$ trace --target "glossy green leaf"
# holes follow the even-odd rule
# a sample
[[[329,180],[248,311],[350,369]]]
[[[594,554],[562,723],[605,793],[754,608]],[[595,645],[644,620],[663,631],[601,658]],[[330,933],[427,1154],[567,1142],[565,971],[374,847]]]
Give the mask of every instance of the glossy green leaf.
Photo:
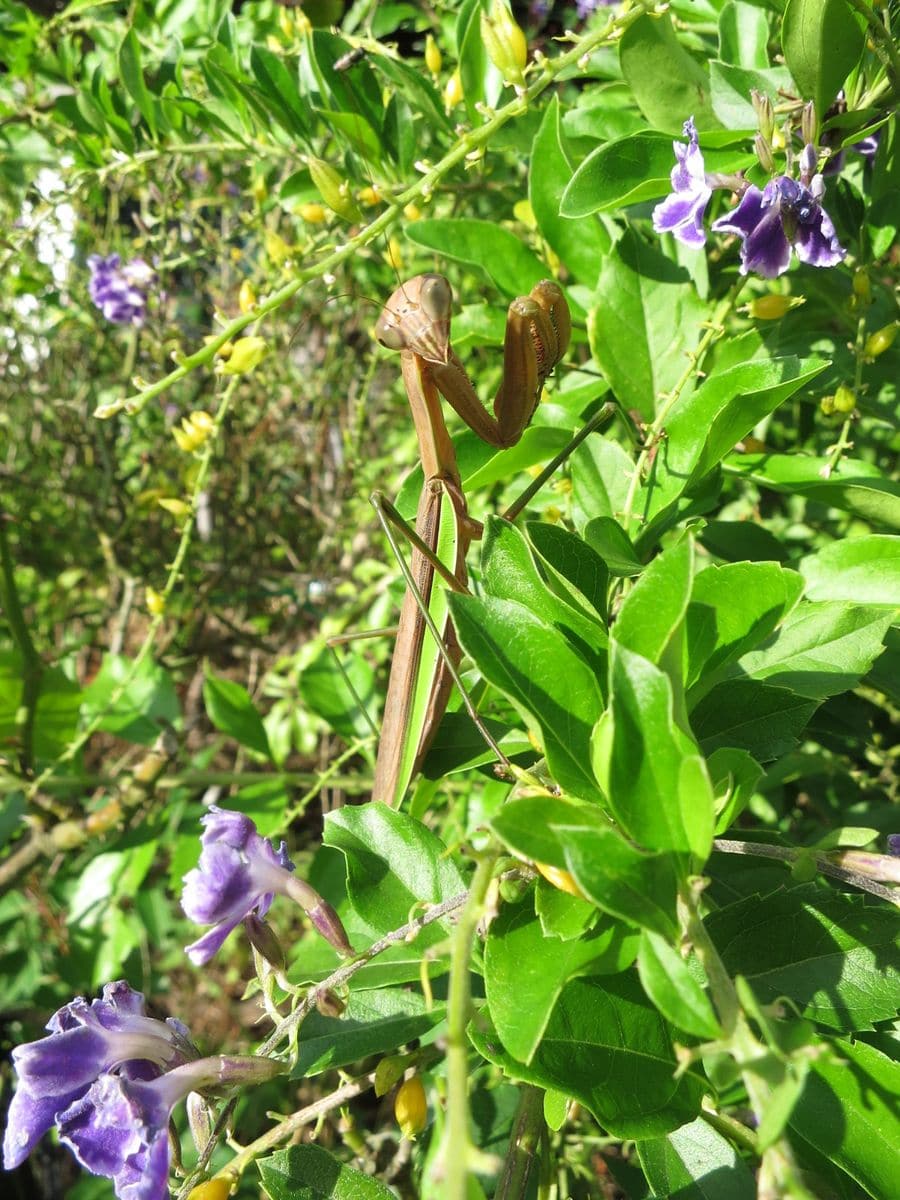
[[[483,7],[481,0],[463,0],[456,19],[456,48],[465,107],[471,122],[479,122],[482,118],[478,110],[479,105],[495,106],[503,90],[503,79],[488,57],[481,32],[480,18]]]
[[[732,747],[745,750],[760,762],[772,761],[792,748],[818,706],[818,702],[800,696],[788,689],[749,679],[735,679],[717,685],[701,699],[691,713],[691,726],[706,755],[719,748]]]
[[[879,607],[848,604],[842,601],[815,603],[801,603],[786,619],[781,627],[765,646],[744,655],[736,665],[733,672],[790,689],[799,695],[815,699],[823,699],[852,689],[870,668],[882,649],[884,637],[892,622],[893,612]]]
[[[530,609],[513,601],[455,595],[449,601],[461,645],[477,664],[484,677],[508,697],[540,736],[551,774],[563,788],[582,798],[598,798],[598,789],[590,768],[589,746],[592,729],[603,708],[602,692],[593,672],[560,632],[537,617]]]
[[[629,577],[642,573],[644,567],[638,558],[632,542],[620,524],[611,517],[597,517],[587,523],[583,531],[585,542],[595,550],[607,567],[610,576]]]
[[[858,604],[871,605],[882,604],[894,607],[900,605],[900,536],[875,534],[834,541],[801,560],[798,568],[806,583],[806,596],[813,601],[847,601]]]
[[[847,0],[788,0],[783,19],[782,35],[785,60],[803,98],[814,100],[818,114],[824,114],[840,89],[849,73],[859,60],[864,44],[863,28]]]
[[[763,772],[758,762],[746,751],[730,747],[714,750],[707,759],[707,767],[716,797],[716,823],[714,832],[718,836],[725,832],[748,805]]]
[[[723,667],[766,639],[798,602],[803,590],[803,580],[799,574],[773,563],[745,563],[709,567],[698,574],[694,581],[685,623],[687,655],[686,681],[689,687],[702,678],[701,690],[708,690],[709,684]]]
[[[710,472],[754,426],[802,386],[824,370],[827,364],[823,360],[786,357],[744,363],[713,374],[694,392],[676,404],[666,423],[666,436],[654,460],[651,485],[645,488],[647,517],[658,517],[685,491],[689,484]]]
[[[113,733],[127,741],[151,746],[163,730],[176,724],[180,718],[180,707],[172,678],[166,670],[147,658],[142,662],[121,696],[110,706],[110,700],[132,669],[132,660],[123,655],[108,653],[104,658],[99,670],[84,692],[85,712],[93,718],[106,710],[97,728],[105,732]]]
[[[758,122],[750,97],[751,89],[768,96],[774,105],[781,94],[792,87],[791,74],[783,68],[772,68],[763,70],[749,69],[714,60],[709,63],[712,108],[716,116],[726,128],[737,130],[755,130]]]
[[[598,909],[591,902],[563,891],[539,874],[535,886],[535,911],[540,920],[542,930],[547,937],[554,937],[567,941],[582,936],[598,919]],[[635,944],[634,955],[638,951]]]
[[[646,853],[633,846],[614,830],[585,823],[567,825],[553,825],[553,831],[564,852],[566,866],[586,896],[605,911],[638,927],[649,929],[671,939],[675,935],[676,925],[675,913],[677,886],[675,863],[671,855]]]
[[[298,692],[302,701],[311,711],[325,720],[341,736],[349,738],[364,736],[371,731],[365,714],[372,711],[375,693],[374,673],[371,667],[361,655],[348,653],[346,647],[338,646],[335,653],[341,657],[342,671],[334,652],[325,648],[303,668],[298,685]]]
[[[529,894],[516,904],[506,904],[491,924],[485,947],[485,989],[492,1021],[508,1051],[517,1059],[526,1063],[531,1061],[540,1042],[553,1008],[564,986],[574,977],[591,974],[591,963],[608,952],[612,943],[621,943],[622,928],[612,925],[569,941],[546,936],[534,912],[533,897]]]
[[[416,221],[406,225],[406,236],[414,243],[445,257],[483,270],[500,291],[511,297],[527,294],[536,283],[548,276],[548,270],[515,234],[494,222],[469,218],[434,218]]]
[[[580,538],[560,525],[546,522],[529,522],[526,528],[530,542],[540,556],[551,585],[563,601],[573,599],[581,607],[587,601],[590,615],[597,615],[605,621],[609,573],[602,559],[586,540]]]
[[[821,503],[858,514],[877,527],[900,530],[900,483],[887,478],[875,467],[863,461],[843,458],[839,471],[826,478],[821,472],[828,470],[829,463],[827,458],[787,454],[731,454],[724,463],[726,471],[778,492],[803,496]]]
[[[567,213],[561,213],[561,200],[573,173],[561,126],[560,105],[555,96],[546,109],[538,132],[534,140],[529,178],[529,199],[540,233],[554,252],[580,282],[592,288],[598,278],[603,256],[610,250],[611,240],[603,225],[593,218],[570,220]]]
[[[709,852],[712,840],[714,797],[705,765],[693,741],[675,721],[672,686],[668,676],[643,657],[614,642],[610,658],[610,707],[606,718],[598,728],[594,749],[595,769],[606,794],[609,807],[626,833],[647,850],[693,853],[704,861]]]
[[[687,273],[631,231],[626,231],[603,263],[588,320],[588,332],[592,355],[625,410],[635,410],[648,420],[655,414],[659,396],[672,388],[684,370],[684,354],[695,347],[707,311]],[[616,514],[592,512],[591,516]]]
[[[157,130],[156,111],[153,98],[144,80],[140,44],[134,29],[130,28],[124,38],[119,51],[119,71],[125,88],[133,100],[151,133],[155,137]]]
[[[270,115],[291,133],[306,139],[310,133],[308,110],[301,97],[297,80],[288,71],[282,58],[262,46],[253,46],[250,56],[250,68],[253,77],[268,105]]]
[[[318,1074],[326,1070],[342,1067],[376,1054],[385,1054],[424,1035],[444,1019],[444,1005],[438,1004],[428,1005],[422,996],[412,991],[385,988],[378,990],[352,991],[341,1017],[327,1017],[313,1011],[304,1020],[298,1060],[292,1070],[292,1078],[302,1078]]]
[[[303,1144],[289,1147],[257,1162],[262,1184],[271,1200],[394,1200],[394,1192],[383,1183],[342,1161],[317,1144]]]
[[[569,643],[588,663],[599,680],[606,668],[608,639],[597,613],[591,617],[587,608],[552,591],[539,572],[531,550],[523,534],[509,522],[496,517],[488,517],[485,523],[482,551],[482,571],[485,592],[492,598],[511,600],[525,606],[538,618],[564,635]],[[573,535],[568,535],[574,542],[579,540]]]
[[[812,1145],[878,1200],[893,1196],[900,1173],[900,1126],[896,1101],[900,1091],[900,1064],[866,1043],[838,1040],[833,1047],[833,1057],[815,1059],[803,1090],[790,1118],[790,1130]]]
[[[584,218],[597,212],[617,210],[628,205],[664,196],[670,189],[670,174],[675,162],[671,135],[644,130],[599,146],[579,165],[562,194],[560,208],[562,218]]]
[[[577,449],[571,458],[573,519],[579,528],[585,530],[590,522],[604,517],[612,520],[624,507],[628,490],[629,476],[634,468],[633,461],[623,447],[609,438],[590,438]]]
[[[711,554],[728,562],[786,562],[789,556],[787,548],[773,533],[764,527],[748,520],[724,520],[710,519],[698,533],[698,540]]]
[[[719,56],[724,62],[747,68],[765,69],[769,64],[768,50],[769,32],[769,23],[766,12],[750,0],[726,0],[720,11],[718,23],[719,35]]]
[[[669,1029],[644,996],[636,978],[631,972],[598,980],[575,980],[565,987],[553,1011],[536,1054],[527,1066],[508,1054],[494,1028],[473,1024],[469,1034],[480,1054],[501,1066],[512,1077],[559,1090],[583,1103],[608,1133],[618,1138],[639,1138],[664,1134],[695,1117],[707,1085],[690,1071],[675,1079],[676,1064]]]
[[[599,827],[608,826],[608,821],[594,805],[575,804],[557,797],[514,796],[490,819],[490,826],[494,832],[513,853],[524,859],[544,863],[562,869],[566,869],[566,858],[562,844],[554,831],[555,827],[573,825]]]
[[[243,746],[269,757],[270,751],[268,740],[261,718],[246,690],[239,684],[232,680],[217,676],[207,667],[203,688],[204,703],[210,720],[217,729],[238,741]]]
[[[699,129],[716,128],[719,123],[711,108],[709,79],[706,70],[681,46],[668,13],[661,16],[641,16],[625,29],[619,44],[619,59],[623,74],[631,88],[638,106],[653,128],[672,133],[680,133],[684,120],[693,115]]]
[[[668,1197],[672,1200],[756,1200],[757,1190],[753,1174],[730,1142],[702,1118],[702,1116],[663,1137],[639,1141],[636,1148],[641,1166],[655,1196]]]
[[[862,897],[819,891],[812,885],[739,901],[710,915],[705,923],[729,973],[744,975],[761,1004],[772,1004],[780,997],[788,996],[803,1017],[843,1034],[868,1028],[875,1022],[892,1018],[897,1014],[900,979],[900,952],[896,942],[897,917],[890,907],[864,903]]]
[[[329,814],[325,821],[323,842],[341,851],[346,860],[348,894],[355,913],[378,937],[405,924],[413,907],[422,904],[436,904],[460,894],[465,888],[465,880],[456,864],[447,856],[445,844],[421,822],[380,802],[372,802],[358,806],[345,806]],[[448,927],[444,922],[436,922],[423,930],[420,936],[426,945],[442,939]]]
[[[693,544],[689,538],[684,538],[654,558],[623,601],[612,629],[612,636],[619,645],[668,670],[673,688],[678,689],[681,684],[681,646],[683,625],[692,588],[693,566]]]
[[[704,1040],[713,1040],[723,1035],[709,999],[685,961],[666,938],[645,929],[642,933],[638,961],[638,971],[644,990],[660,1012],[675,1027]]]

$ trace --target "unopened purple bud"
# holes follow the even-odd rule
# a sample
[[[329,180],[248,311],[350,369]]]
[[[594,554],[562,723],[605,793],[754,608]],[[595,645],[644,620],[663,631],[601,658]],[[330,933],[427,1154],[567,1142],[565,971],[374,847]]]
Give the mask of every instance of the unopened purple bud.
[[[286,894],[296,901],[307,913],[317,931],[342,955],[351,956],[355,953],[349,941],[343,925],[334,908],[305,881],[296,877],[290,877],[286,887]]]
[[[887,837],[888,852],[890,855],[900,857],[900,834],[892,834]]]
[[[315,994],[315,1001],[317,1010],[322,1016],[332,1018],[339,1018],[346,1009],[346,1005],[331,988],[319,988]]]
[[[800,179],[803,184],[808,187],[812,178],[816,171],[817,163],[817,153],[815,147],[810,143],[806,143],[801,153],[799,159],[800,175]]]
[[[243,922],[244,928],[253,947],[262,957],[278,971],[283,971],[285,967],[285,955],[276,935],[269,924],[252,913],[245,917]]]

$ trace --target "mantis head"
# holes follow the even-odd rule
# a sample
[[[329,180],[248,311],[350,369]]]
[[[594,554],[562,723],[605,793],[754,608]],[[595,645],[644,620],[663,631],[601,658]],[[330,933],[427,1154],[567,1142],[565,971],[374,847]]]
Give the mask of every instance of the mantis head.
[[[400,285],[391,296],[375,327],[375,336],[380,344],[391,350],[416,354],[428,362],[446,364],[450,356],[450,319],[453,296],[450,284],[444,276],[437,274],[422,274]]]

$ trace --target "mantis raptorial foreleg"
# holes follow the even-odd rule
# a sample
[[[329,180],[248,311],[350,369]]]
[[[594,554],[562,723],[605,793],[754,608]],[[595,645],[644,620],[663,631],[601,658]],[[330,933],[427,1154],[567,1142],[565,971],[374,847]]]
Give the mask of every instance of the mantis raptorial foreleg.
[[[415,532],[436,559],[445,565],[459,590],[466,586],[465,554],[472,539],[480,536],[481,526],[469,517],[452,442],[441,411],[441,395],[483,440],[502,449],[515,443],[534,414],[544,383],[566,350],[570,334],[569,310],[560,288],[547,280],[510,304],[504,349],[504,376],[495,398],[493,415],[485,409],[450,343],[451,288],[441,275],[420,275],[395,290],[377,324],[376,336],[383,345],[401,353],[401,368],[416,430],[425,481],[416,518]],[[447,611],[445,582],[436,582],[432,558],[414,548],[410,570],[419,596],[408,588],[403,604],[388,689],[372,797],[398,806],[431,741],[445,709],[452,684],[450,665],[459,661],[460,652]],[[421,605],[425,604],[446,648],[442,651],[427,637]]]

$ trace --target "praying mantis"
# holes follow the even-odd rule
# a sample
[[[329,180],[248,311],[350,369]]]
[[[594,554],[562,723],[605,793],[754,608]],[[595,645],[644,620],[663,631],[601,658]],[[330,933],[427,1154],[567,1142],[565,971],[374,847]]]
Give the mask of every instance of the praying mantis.
[[[470,542],[481,537],[482,526],[469,516],[454,449],[441,409],[441,396],[483,440],[500,449],[515,445],[533,416],[545,382],[568,348],[571,330],[569,308],[559,286],[548,279],[537,284],[527,297],[516,298],[509,307],[504,344],[504,373],[491,413],[484,407],[449,340],[453,293],[447,280],[439,274],[421,274],[397,287],[374,327],[376,339],[388,349],[400,352],[402,376],[412,413],[425,480],[418,506],[410,576],[416,588],[408,587],[403,602],[387,692],[372,797],[397,808],[430,745],[445,710],[461,653],[448,615],[447,589],[465,591],[467,579],[465,559]],[[445,650],[425,634],[429,626],[440,635]]]

